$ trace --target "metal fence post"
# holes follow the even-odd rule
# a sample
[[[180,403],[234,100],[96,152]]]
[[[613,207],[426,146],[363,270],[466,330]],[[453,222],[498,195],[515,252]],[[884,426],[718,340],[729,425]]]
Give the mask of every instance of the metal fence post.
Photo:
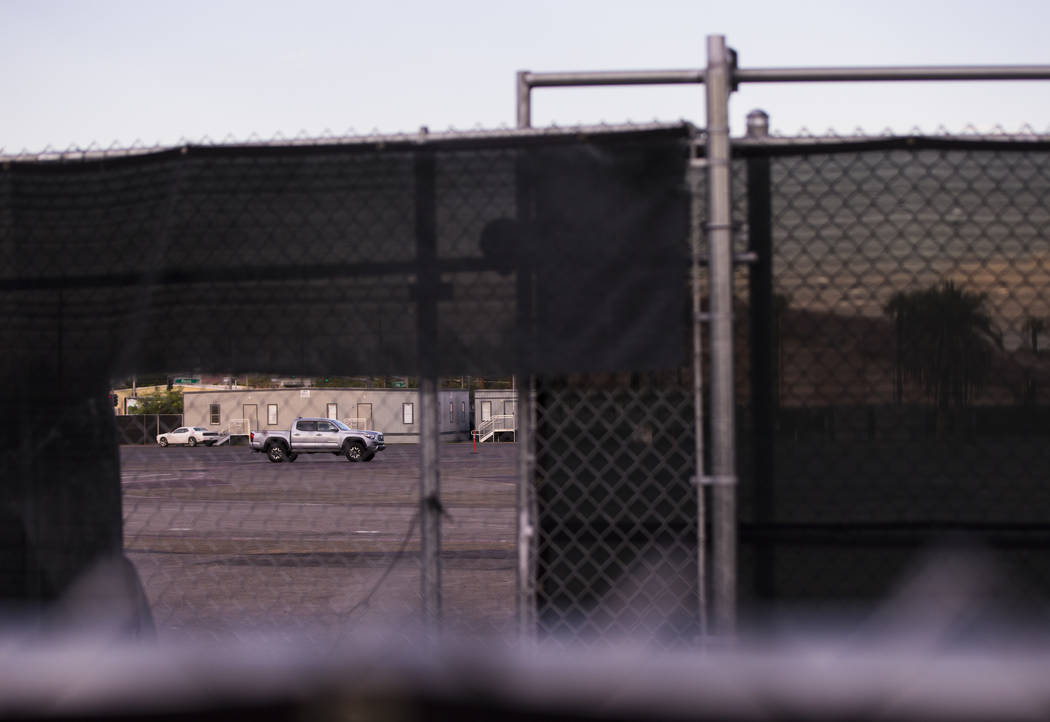
[[[533,272],[527,253],[518,259],[516,271],[517,327],[517,364],[521,373],[511,377],[517,379],[515,441],[518,446],[517,470],[516,533],[517,557],[516,592],[517,633],[519,641],[527,644],[535,641],[538,631],[537,594],[537,527],[539,523],[535,488],[536,456],[537,394],[533,360],[535,296]],[[533,187],[528,173],[523,172],[520,158],[516,176],[516,211],[519,222],[531,221],[533,204]],[[519,128],[528,128],[531,124],[530,88],[527,70],[517,73],[517,123]]]
[[[440,625],[441,613],[441,567],[440,563],[441,531],[440,477],[439,460],[440,449],[438,383],[435,377],[425,377],[420,380],[419,398],[421,417],[420,441],[421,447],[420,490],[420,538],[422,615],[424,627],[428,632],[436,632]]]
[[[703,360],[702,287],[703,277],[702,260],[703,230],[701,226],[704,200],[701,196],[700,178],[706,163],[697,162],[690,168],[689,187],[691,196],[690,219],[691,270],[693,354],[692,360],[695,446],[694,446],[697,499],[696,518],[697,524],[697,599],[699,628],[701,637],[706,636],[708,627],[708,596],[705,486],[703,482],[704,470]]]
[[[441,575],[440,558],[442,505],[440,499],[440,439],[438,381],[434,356],[437,352],[437,297],[440,291],[440,276],[437,263],[436,172],[434,153],[424,146],[416,150],[415,165],[416,234],[418,267],[416,280],[419,354],[421,375],[419,391],[420,419],[420,500],[419,504],[422,620],[427,633],[437,632],[441,619]]]
[[[523,379],[517,391],[517,427],[515,434],[518,450],[517,514],[516,524],[518,564],[517,577],[517,604],[518,634],[520,641],[528,643],[535,639],[537,628],[536,603],[536,559],[535,554],[536,532],[535,496],[533,480],[535,476],[535,451],[534,432],[536,420],[536,394],[534,378],[530,375]]]
[[[519,71],[516,76],[516,102],[517,128],[527,128],[531,126],[531,88],[528,81],[528,71]]]
[[[769,155],[754,154],[747,157],[747,196],[749,249],[756,259],[749,267],[751,408],[753,442],[749,449],[753,456],[753,483],[752,498],[754,521],[760,526],[772,523],[775,517],[773,490],[775,470],[774,422],[779,402],[776,389],[779,369],[775,344],[777,308],[773,292],[771,165]],[[753,542],[754,556],[754,590],[759,599],[771,599],[774,593],[772,543],[766,538],[761,536]],[[761,139],[768,136],[768,115],[760,110],[752,110],[747,117],[747,138]]]
[[[730,151],[728,105],[732,72],[724,35],[707,36],[706,105],[706,156],[708,171],[708,241],[709,253],[711,340],[711,434],[712,529],[713,613],[716,633],[731,634],[735,629],[737,539],[736,534],[736,476],[734,407],[732,289],[733,272],[730,185]]]

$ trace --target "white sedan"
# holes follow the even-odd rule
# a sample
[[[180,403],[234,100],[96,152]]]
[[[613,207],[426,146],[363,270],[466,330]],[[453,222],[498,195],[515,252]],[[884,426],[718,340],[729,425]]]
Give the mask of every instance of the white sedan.
[[[192,427],[186,426],[158,435],[157,442],[162,448],[172,444],[182,444],[193,447],[199,444],[212,445],[219,440],[219,432],[207,430],[203,427]]]

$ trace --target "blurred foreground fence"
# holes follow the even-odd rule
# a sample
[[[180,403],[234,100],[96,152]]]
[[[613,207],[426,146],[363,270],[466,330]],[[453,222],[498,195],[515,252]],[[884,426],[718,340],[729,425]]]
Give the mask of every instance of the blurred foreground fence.
[[[6,161],[0,173],[0,245],[12,263],[0,272],[6,355],[5,429],[29,454],[4,459],[12,490],[3,508],[8,535],[0,552],[4,599],[31,607],[75,591],[77,578],[108,554],[130,559],[157,628],[165,635],[225,636],[245,627],[311,633],[330,643],[348,628],[437,616],[450,630],[536,634],[545,639],[596,641],[636,637],[671,646],[694,643],[704,632],[700,610],[711,568],[697,476],[689,291],[689,233],[707,222],[690,211],[690,159],[703,154],[689,125],[365,139],[343,144],[186,148],[157,154]],[[740,553],[736,579],[743,612],[756,615],[816,603],[869,605],[887,595],[923,550],[950,532],[987,546],[1024,599],[1040,604],[1050,587],[1044,556],[1050,537],[1050,356],[1050,143],[1038,138],[881,138],[825,139],[750,137],[733,141],[735,371]],[[319,454],[278,465],[241,448],[122,449],[119,469],[112,449],[153,429],[115,430],[103,396],[113,376],[204,368],[233,374],[410,375],[431,379],[438,395],[441,376],[511,375],[516,381],[517,444],[439,445],[393,445],[367,465]],[[228,395],[238,411],[249,404],[275,430],[291,423],[258,389]],[[420,399],[398,405],[396,423],[426,427],[454,409],[429,407]],[[324,388],[308,388],[299,405],[329,415]],[[395,423],[369,404],[379,431]]]

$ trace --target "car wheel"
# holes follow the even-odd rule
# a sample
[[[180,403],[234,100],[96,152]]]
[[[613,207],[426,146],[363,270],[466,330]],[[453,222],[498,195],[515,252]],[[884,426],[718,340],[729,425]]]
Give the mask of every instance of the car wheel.
[[[364,446],[359,442],[348,442],[344,448],[344,454],[348,461],[353,462],[357,462],[361,460],[364,454]]]
[[[287,454],[287,458],[286,456],[288,462],[293,462],[297,459],[298,455],[299,454],[292,453],[291,454]]]
[[[369,462],[375,458],[375,451],[363,455],[360,460],[363,462]]]
[[[267,450],[267,455],[270,461],[274,463],[282,463],[287,457],[284,447],[279,444],[272,444]]]
[[[190,436],[187,441],[187,445],[191,447],[195,447],[198,443],[195,437],[191,436]]]
[[[168,446],[168,441],[165,437],[161,437],[158,441],[158,442],[161,447],[165,447]]]

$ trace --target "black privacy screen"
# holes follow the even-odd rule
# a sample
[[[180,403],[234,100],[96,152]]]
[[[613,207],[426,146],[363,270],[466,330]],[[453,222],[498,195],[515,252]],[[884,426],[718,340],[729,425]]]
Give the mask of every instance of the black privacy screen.
[[[236,373],[452,375],[643,370],[678,366],[685,360],[688,202],[684,178],[693,129],[685,124],[645,130],[530,134],[308,146],[188,147],[148,155],[52,161],[9,161],[0,166],[0,286],[4,438],[20,451],[4,456],[0,599],[32,601],[56,596],[86,562],[121,545],[119,470],[111,409],[104,400],[111,379],[130,374],[192,369]]]
[[[0,175],[0,242],[7,262],[0,273],[6,316],[5,345],[14,368],[32,367],[54,378],[115,373],[136,368],[260,369],[291,372],[418,373],[425,357],[437,373],[630,370],[676,365],[682,360],[681,334],[665,332],[666,321],[681,317],[685,286],[687,128],[588,136],[524,137],[422,144],[286,147],[191,148],[119,160],[7,164]]]

